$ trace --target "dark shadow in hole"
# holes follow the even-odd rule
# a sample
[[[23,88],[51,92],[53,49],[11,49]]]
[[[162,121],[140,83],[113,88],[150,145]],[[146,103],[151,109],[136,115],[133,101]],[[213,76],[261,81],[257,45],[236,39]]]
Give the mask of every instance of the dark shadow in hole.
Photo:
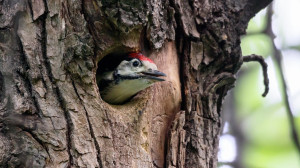
[[[124,53],[120,54],[122,53],[117,54],[114,53],[106,55],[103,59],[99,61],[98,66],[96,77],[100,77],[98,76],[104,72],[111,71],[115,69],[121,62],[121,61],[125,59],[126,54],[128,54],[129,53]]]
[[[106,87],[105,86],[105,83],[99,83],[101,75],[105,72],[112,71],[124,60],[126,54],[118,53],[107,54],[102,60],[100,60],[98,64],[98,68],[96,74],[96,79],[98,87],[101,94],[102,88]]]

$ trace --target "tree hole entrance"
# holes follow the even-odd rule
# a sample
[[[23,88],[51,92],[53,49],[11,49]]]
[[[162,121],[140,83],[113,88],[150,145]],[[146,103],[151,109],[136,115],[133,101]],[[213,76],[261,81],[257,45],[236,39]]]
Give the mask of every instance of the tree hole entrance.
[[[135,48],[123,47],[119,47],[115,49],[110,53],[104,56],[98,63],[96,74],[96,80],[97,84],[102,100],[110,104],[119,105],[124,104],[130,100],[134,95],[129,98],[125,100],[112,100],[113,95],[119,94],[123,94],[124,93],[121,93],[126,91],[126,84],[127,83],[123,84],[123,89],[121,86],[118,91],[118,89],[111,89],[117,87],[114,87],[123,81],[120,77],[117,70],[116,70],[118,66],[119,66],[121,62],[127,59],[129,61],[127,56],[131,53],[139,53],[137,49]]]
[[[107,101],[105,98],[105,95],[110,94],[116,94],[114,93],[110,93],[106,90],[108,89],[117,83],[119,81],[115,81],[116,69],[121,62],[125,59],[126,55],[130,53],[131,52],[114,52],[107,55],[98,62],[98,68],[96,74],[96,80],[98,88],[99,89],[101,98],[105,101],[110,104],[122,104],[125,102],[119,103],[115,103],[111,101]]]
[[[103,59],[99,61],[96,75],[96,79],[98,87],[100,92],[101,98],[105,101],[110,104],[115,104],[119,105],[127,102],[138,93],[143,90],[147,88],[153,84],[157,82],[164,81],[163,77],[166,76],[163,72],[158,71],[156,64],[150,59],[141,53],[139,52],[133,51],[131,52],[116,52],[106,55]]]

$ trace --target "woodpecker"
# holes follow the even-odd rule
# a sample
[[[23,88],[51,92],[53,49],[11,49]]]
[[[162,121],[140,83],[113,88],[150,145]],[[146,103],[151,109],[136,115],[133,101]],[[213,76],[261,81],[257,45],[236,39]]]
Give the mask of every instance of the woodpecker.
[[[140,91],[148,87],[157,82],[164,81],[164,79],[159,77],[166,76],[163,72],[158,71],[155,63],[149,58],[140,53],[129,53],[122,57],[110,57],[112,58],[103,62],[99,65],[106,68],[99,68],[99,77],[97,78],[97,82],[100,92],[102,99],[107,102],[111,104],[123,104],[135,95]],[[121,58],[121,60],[117,60]]]

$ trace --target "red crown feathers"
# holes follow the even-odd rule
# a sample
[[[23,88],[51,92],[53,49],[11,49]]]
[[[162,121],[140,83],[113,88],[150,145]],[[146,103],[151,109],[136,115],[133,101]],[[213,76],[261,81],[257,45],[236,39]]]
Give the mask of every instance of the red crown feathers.
[[[151,59],[147,57],[140,53],[130,53],[129,56],[129,58],[136,58],[142,61],[147,61],[151,63],[154,63]]]

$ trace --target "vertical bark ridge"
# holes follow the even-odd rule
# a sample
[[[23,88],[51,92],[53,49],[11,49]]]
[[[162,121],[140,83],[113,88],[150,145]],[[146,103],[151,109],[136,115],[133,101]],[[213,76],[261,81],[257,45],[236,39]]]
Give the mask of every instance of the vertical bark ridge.
[[[61,120],[51,116],[56,114],[49,114],[46,108],[41,109],[41,104],[43,107],[50,102],[49,101],[38,98],[34,95],[44,96],[49,97],[46,95],[51,95],[58,101],[54,101],[53,104],[59,104],[59,93],[57,93],[57,87],[53,81],[52,77],[51,68],[48,61],[47,56],[47,50],[46,46],[47,42],[46,26],[45,22],[46,22],[47,11],[45,11],[40,18],[33,23],[33,27],[35,27],[37,36],[36,40],[34,45],[30,38],[26,39],[29,36],[26,34],[28,30],[24,29],[23,25],[19,25],[21,26],[18,31],[18,34],[22,36],[21,42],[27,45],[29,44],[32,46],[27,46],[27,52],[32,55],[31,51],[29,47],[36,48],[37,52],[36,58],[34,55],[27,56],[26,59],[32,59],[28,69],[33,71],[29,75],[31,81],[35,81],[39,84],[37,81],[42,80],[42,85],[37,85],[30,82],[30,86],[34,88],[34,93],[35,93],[32,97],[36,99],[35,103],[40,112],[39,111],[39,116],[42,117],[42,123],[46,121],[47,123],[50,122],[54,129],[54,132],[59,131],[59,129],[64,128],[64,126],[59,126],[55,124]],[[34,133],[38,135],[32,137],[37,137],[43,139],[44,143],[48,144],[49,142],[39,135],[39,131],[44,128],[39,125]],[[57,162],[56,157],[48,155],[53,162]],[[49,149],[54,147],[47,145],[45,149],[49,155],[49,153]],[[61,106],[56,108],[61,108],[61,110],[57,110],[58,114],[63,108],[62,103]],[[36,68],[36,67],[40,68],[38,69],[40,74],[34,73],[38,71]],[[26,21],[25,20],[20,23],[25,25]],[[40,64],[40,66],[35,66],[35,63]],[[41,92],[40,88],[41,86],[44,88]],[[72,157],[68,159],[72,162]],[[32,11],[37,9],[31,8]],[[68,128],[68,125],[65,126]],[[64,131],[60,133],[59,134],[63,133]],[[45,8],[47,9],[47,5]],[[53,149],[51,149],[53,153]],[[33,12],[30,13],[33,14]],[[68,130],[65,131],[68,132]]]
[[[50,63],[47,53],[47,23],[46,25],[47,18],[49,14],[48,8],[46,0],[43,0],[45,11],[42,15],[41,20],[41,48],[44,61],[43,62],[45,66],[44,66],[50,81],[52,83],[52,87],[58,99],[58,101],[62,110],[63,110],[65,122],[66,124],[65,128],[66,128],[65,134],[66,136],[66,144],[68,156],[68,167],[72,167],[73,164],[74,166],[74,160],[72,156],[71,151],[73,147],[72,145],[71,138],[73,127],[72,121],[71,123],[70,120],[70,116],[66,108],[66,106],[63,100],[62,94],[58,86],[54,80]],[[34,18],[34,16],[31,17]]]
[[[89,129],[91,133],[92,139],[93,137],[93,142],[96,148],[97,152],[97,160],[100,168],[102,168],[103,167],[101,157],[99,144],[97,143],[97,139],[96,139],[94,131],[91,123],[89,117],[88,113],[82,99],[79,94],[78,92],[75,84],[73,80],[72,83],[74,89],[77,96],[80,101],[80,102],[83,107],[84,108],[87,120]]]
[[[17,74],[22,78],[25,83],[24,86],[27,88],[31,98],[32,98],[32,101],[35,107],[36,108],[32,109],[32,113],[36,113],[39,117],[42,117],[42,113],[36,98],[33,91],[32,86],[31,80],[29,79],[30,75],[28,73],[29,68],[29,64],[24,50],[23,45],[19,36],[17,33],[17,29],[15,33],[16,35],[16,39],[18,44],[20,55],[20,60],[23,70],[19,71],[16,72],[18,72]]]
[[[190,167],[197,165],[200,167],[217,167],[216,156],[217,158],[218,141],[221,129],[221,123],[220,116],[222,101],[228,90],[233,86],[235,79],[234,74],[238,69],[241,62],[241,54],[239,46],[239,36],[242,32],[242,29],[236,29],[236,23],[239,21],[237,17],[232,17],[230,12],[226,12],[235,5],[228,2],[193,1],[187,2],[179,0],[172,0],[171,4],[176,11],[175,16],[176,22],[178,26],[176,31],[179,53],[181,56],[182,64],[181,69],[183,73],[181,75],[183,99],[182,108],[185,112],[185,125],[177,130],[171,130],[167,159],[168,157],[167,167]],[[179,149],[187,152],[180,158],[173,154],[179,147],[176,150],[176,144],[178,140],[179,133],[182,128],[185,130],[185,138],[182,142],[185,147]],[[186,18],[194,18],[190,21],[186,22]],[[173,124],[179,122],[178,116]],[[238,9],[231,12],[239,12]],[[232,21],[227,20],[230,16]],[[177,159],[181,159],[180,163]]]
[[[59,3],[52,1],[48,3],[49,13],[46,24],[48,32],[51,32],[52,37],[48,37],[48,45],[52,48],[59,47],[60,50],[54,52],[48,49],[47,57],[49,58],[51,72],[56,85],[57,91],[63,106],[68,128],[67,136],[69,155],[70,166],[87,167],[85,166],[99,167],[97,160],[97,150],[93,139],[92,130],[89,126],[89,120],[86,114],[86,110],[84,105],[82,105],[80,97],[77,96],[77,87],[74,88],[73,83],[78,83],[83,82],[74,79],[83,79],[79,75],[87,67],[81,67],[89,55],[85,55],[86,50],[85,45],[89,47],[85,40],[88,36],[84,27],[86,23],[85,23],[80,15],[79,16],[81,9],[80,1],[72,1],[72,4],[68,1],[62,1]],[[71,68],[79,68],[77,72]],[[81,34],[85,37],[80,37]]]
[[[88,112],[85,107],[84,107],[86,114],[89,126],[93,139],[97,152],[97,157],[98,163],[101,168],[103,167],[101,156],[101,151],[100,146],[97,140],[96,135],[94,132],[92,123],[91,122],[89,118]],[[85,9],[85,7],[84,0],[82,0],[81,3],[81,12],[83,15],[84,19],[88,24],[86,26],[87,29],[90,35],[92,35],[92,32],[90,24],[91,24],[88,18],[87,13]],[[83,100],[80,98],[78,93],[75,85],[73,81],[73,85],[76,90],[75,90],[77,95],[80,99],[83,106],[85,106]],[[96,47],[93,52],[94,52],[94,58],[97,58],[96,51]],[[93,42],[95,43],[94,39],[93,37]],[[96,64],[96,61],[94,61],[94,64]]]
[[[20,38],[16,30],[15,32],[18,45],[20,50],[19,49],[20,55],[21,65],[23,66],[24,72],[19,72],[18,75],[23,78],[24,83],[25,81],[25,86],[28,90],[32,99],[33,103],[35,107],[34,109],[30,109],[33,111],[29,112],[30,113],[37,114],[35,115],[39,117],[38,121],[39,120],[43,117],[42,111],[39,104],[36,96],[32,87],[32,82],[30,79],[30,74],[27,73],[30,68],[29,69],[29,64],[27,58],[29,57],[27,57]],[[31,136],[35,141],[39,143],[39,145],[43,147],[43,148],[47,153],[48,156],[51,160],[51,156],[49,153],[48,148],[45,144],[45,142],[40,139],[33,131],[35,128],[36,130],[36,124],[34,123],[35,126],[30,128],[31,127],[27,127],[26,123],[20,123],[19,128],[23,129],[21,130],[25,132],[26,132],[31,135]],[[21,116],[17,115],[17,116],[21,118],[26,118],[26,110],[25,112],[25,116]],[[36,122],[33,120],[31,120],[31,122]],[[14,114],[12,115],[16,115],[16,114]]]
[[[74,166],[74,160],[71,151],[73,149],[72,140],[72,131],[74,128],[73,123],[71,121],[71,117],[63,100],[63,98],[62,93],[58,90],[60,89],[55,89],[56,93],[57,94],[60,105],[62,108],[64,113],[64,117],[66,122],[66,134],[65,132],[66,138],[68,157],[68,167],[72,167],[73,164]]]

